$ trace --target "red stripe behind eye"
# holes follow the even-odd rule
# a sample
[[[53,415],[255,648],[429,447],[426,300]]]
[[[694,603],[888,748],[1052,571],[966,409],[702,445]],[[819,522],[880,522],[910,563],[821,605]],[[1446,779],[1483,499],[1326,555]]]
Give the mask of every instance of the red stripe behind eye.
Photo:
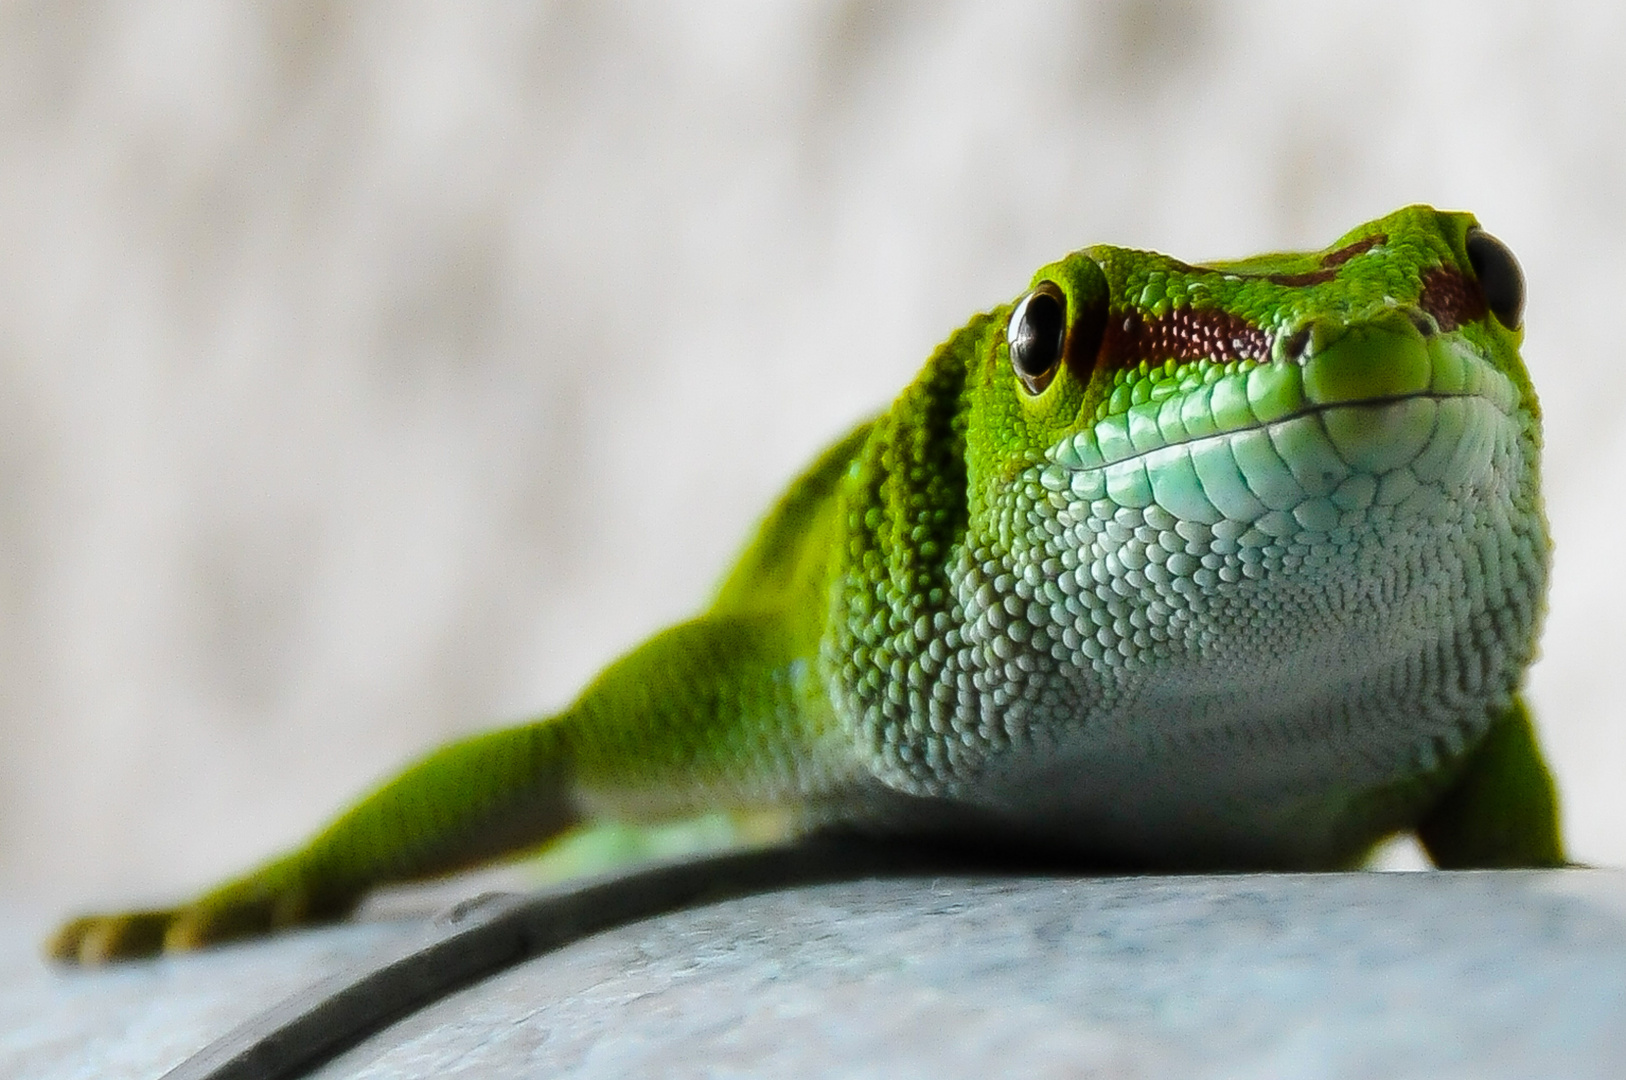
[[[1181,361],[1201,359],[1224,361],[1239,359],[1267,359],[1270,351],[1270,339],[1264,331],[1240,318],[1219,310],[1194,311],[1186,307],[1162,316],[1148,319],[1133,311],[1115,313],[1109,317],[1096,367],[1114,370],[1135,368],[1142,360],[1155,364],[1170,360]]]
[[[1233,360],[1269,360],[1271,337],[1259,327],[1225,311],[1183,308],[1159,317],[1146,318],[1134,310],[1114,312],[1108,317],[1095,366],[1108,371],[1132,369],[1143,362],[1155,365],[1170,360],[1178,362],[1203,359],[1225,362]],[[1444,332],[1484,317],[1488,310],[1478,283],[1453,269],[1441,266],[1424,273],[1418,305],[1436,319]],[[1280,285],[1311,285],[1333,279],[1339,266],[1388,240],[1381,234],[1364,238],[1321,257],[1321,269],[1294,275],[1263,275],[1241,274],[1176,264],[1189,272],[1225,273],[1229,276],[1267,280]]]
[[[1464,324],[1482,319],[1488,311],[1483,292],[1478,283],[1455,269],[1440,265],[1424,273],[1418,305],[1436,320],[1443,332],[1449,332]]]

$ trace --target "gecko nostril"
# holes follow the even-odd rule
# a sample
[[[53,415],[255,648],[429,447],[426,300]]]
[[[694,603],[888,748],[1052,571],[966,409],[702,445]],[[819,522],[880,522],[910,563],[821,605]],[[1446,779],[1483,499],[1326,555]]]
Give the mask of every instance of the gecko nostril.
[[[1407,308],[1406,315],[1422,336],[1426,339],[1432,337],[1440,331],[1437,321],[1428,313],[1418,308]]]
[[[1311,326],[1307,323],[1302,325],[1282,341],[1281,351],[1283,359],[1299,359],[1303,357],[1309,345],[1311,333]]]

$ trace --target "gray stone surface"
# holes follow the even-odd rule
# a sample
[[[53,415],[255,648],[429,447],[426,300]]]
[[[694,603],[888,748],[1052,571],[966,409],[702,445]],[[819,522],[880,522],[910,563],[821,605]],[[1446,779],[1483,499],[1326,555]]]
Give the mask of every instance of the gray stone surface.
[[[153,1080],[227,1031],[294,992],[394,948],[420,930],[415,922],[380,922],[287,935],[267,943],[223,948],[188,956],[93,971],[64,971],[50,968],[40,959],[38,947],[51,922],[37,914],[0,907],[0,1078],[7,1080]]]
[[[1619,1075],[1626,1058],[1626,874],[1614,871],[921,880],[847,883],[745,898],[615,929],[539,958],[451,996],[379,1033],[318,1071],[321,1078],[566,1076],[1185,1077],[1598,1077]],[[291,936],[270,943],[92,975],[66,976],[11,961],[0,997],[0,1074],[9,1077],[156,1076],[195,1047],[291,988],[398,944],[411,925],[381,924]]]

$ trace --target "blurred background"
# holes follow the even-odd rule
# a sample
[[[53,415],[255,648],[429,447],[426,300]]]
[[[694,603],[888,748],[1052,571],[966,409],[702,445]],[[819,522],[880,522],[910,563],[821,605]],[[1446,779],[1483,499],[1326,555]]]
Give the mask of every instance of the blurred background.
[[[1152,247],[1194,260],[1325,245],[1356,224],[1412,201],[1471,209],[1521,257],[1530,282],[1525,355],[1547,410],[1547,500],[1558,551],[1543,656],[1529,685],[1562,790],[1575,857],[1626,865],[1626,717],[1618,700],[1626,593],[1626,367],[1619,342],[1626,277],[1626,20],[1600,4],[1250,3],[721,4],[142,2],[6,3],[0,22],[0,890],[64,906],[174,897],[296,840],[364,787],[444,737],[556,709],[606,660],[701,602],[765,504],[811,453],[895,395],[950,329],[1023,288],[1034,266],[1092,242]]]

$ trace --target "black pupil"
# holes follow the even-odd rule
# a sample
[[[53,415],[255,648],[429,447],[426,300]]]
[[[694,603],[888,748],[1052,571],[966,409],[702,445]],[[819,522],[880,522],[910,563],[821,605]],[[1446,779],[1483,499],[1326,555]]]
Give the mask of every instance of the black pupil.
[[[1489,234],[1474,229],[1467,237],[1465,246],[1470,263],[1483,291],[1487,305],[1496,318],[1508,329],[1516,329],[1521,322],[1524,299],[1524,283],[1521,269],[1509,249]]]
[[[1023,305],[1009,338],[1011,360],[1018,371],[1031,377],[1037,377],[1051,370],[1060,359],[1064,343],[1065,313],[1061,299],[1046,290],[1032,293]]]

